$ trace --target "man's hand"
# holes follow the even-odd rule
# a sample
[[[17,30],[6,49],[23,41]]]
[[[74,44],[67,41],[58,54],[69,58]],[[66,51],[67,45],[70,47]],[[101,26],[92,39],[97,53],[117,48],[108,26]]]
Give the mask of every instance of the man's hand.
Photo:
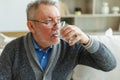
[[[69,44],[71,46],[75,44],[75,43],[79,41],[81,44],[87,44],[89,41],[89,37],[79,28],[75,26],[71,25],[69,25],[65,26],[65,27],[61,29],[61,34],[64,39],[65,37],[65,39]]]

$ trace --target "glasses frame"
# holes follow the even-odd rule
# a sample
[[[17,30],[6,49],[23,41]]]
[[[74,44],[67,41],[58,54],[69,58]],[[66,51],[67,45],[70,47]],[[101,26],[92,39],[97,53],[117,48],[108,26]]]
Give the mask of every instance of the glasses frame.
[[[50,26],[61,25],[62,21],[59,21],[55,23],[55,22],[51,20],[45,21],[33,20],[29,20],[31,21],[41,23],[47,26]]]

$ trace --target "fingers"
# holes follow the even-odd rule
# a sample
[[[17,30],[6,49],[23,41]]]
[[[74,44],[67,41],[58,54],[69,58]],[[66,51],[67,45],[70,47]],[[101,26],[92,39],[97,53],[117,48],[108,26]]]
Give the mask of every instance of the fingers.
[[[73,45],[80,40],[80,36],[79,38],[78,36],[80,32],[79,29],[74,26],[69,25],[65,27],[61,30],[62,37],[65,38],[65,39],[69,44],[71,47]]]
[[[61,31],[62,37],[66,39],[67,40],[69,40],[70,36],[71,38],[75,33],[75,31],[72,25],[72,27],[70,26],[66,26],[68,27],[64,27]]]
[[[79,42],[83,44],[87,44],[89,41],[89,39],[87,35],[79,28],[75,26],[71,25],[68,25],[64,27],[61,29],[61,34],[64,39],[68,42],[70,46],[74,45],[75,43],[79,41]]]
[[[77,35],[73,35],[75,36],[71,36],[73,37],[71,38],[70,39],[68,42],[70,46],[74,45],[75,43],[79,41],[79,39]]]

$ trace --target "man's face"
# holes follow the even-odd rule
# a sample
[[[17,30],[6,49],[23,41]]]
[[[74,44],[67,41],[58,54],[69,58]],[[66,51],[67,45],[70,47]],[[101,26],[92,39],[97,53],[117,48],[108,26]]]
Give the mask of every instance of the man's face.
[[[47,47],[58,42],[59,40],[58,33],[59,35],[59,27],[60,27],[57,23],[59,22],[61,17],[60,18],[60,14],[58,10],[55,6],[49,5],[45,5],[43,4],[39,6],[39,8],[35,13],[35,17],[32,22],[33,29],[29,31],[31,31],[32,32],[35,39],[40,46],[44,45],[45,46]]]

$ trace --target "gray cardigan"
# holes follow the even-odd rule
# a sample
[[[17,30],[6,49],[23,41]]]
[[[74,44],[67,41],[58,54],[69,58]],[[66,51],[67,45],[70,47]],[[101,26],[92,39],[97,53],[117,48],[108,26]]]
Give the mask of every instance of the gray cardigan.
[[[78,43],[77,43],[73,46],[69,46],[65,41],[61,40],[60,39],[60,43],[54,45],[50,59],[50,60],[47,66],[47,69],[43,72],[40,67],[36,58],[35,51],[33,47],[31,38],[32,38],[30,33],[29,33],[26,35],[21,37],[14,40],[7,44],[0,57],[0,80],[70,80],[71,74],[76,65],[80,64],[83,65],[89,66],[97,69],[105,71],[109,71],[115,68],[116,66],[116,61],[114,57],[108,48],[103,44],[97,41],[93,41],[93,44],[88,48],[89,47],[84,47],[82,44]],[[99,46],[96,46],[97,45]],[[92,50],[93,49],[95,50]]]

